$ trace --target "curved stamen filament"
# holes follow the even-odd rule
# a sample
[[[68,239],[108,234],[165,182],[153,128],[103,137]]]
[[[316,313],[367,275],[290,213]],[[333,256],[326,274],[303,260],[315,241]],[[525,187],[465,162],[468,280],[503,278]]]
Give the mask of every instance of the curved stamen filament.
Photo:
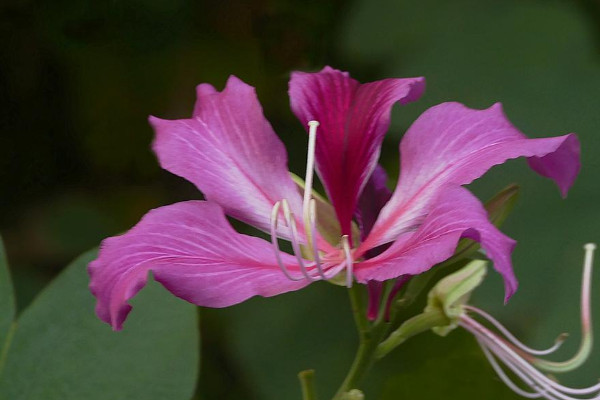
[[[568,335],[564,333],[558,336],[553,346],[547,349],[541,350],[537,350],[527,346],[520,341],[505,328],[500,322],[490,315],[482,310],[472,306],[464,305],[464,308],[477,314],[485,319],[497,328],[503,336],[507,338],[511,344],[528,353],[534,355],[546,355],[555,352],[564,342]]]
[[[309,274],[304,263],[301,253],[298,238],[298,233],[294,215],[291,211],[288,202],[284,198],[281,202],[287,226],[290,228],[291,244],[295,255],[302,273],[306,279],[313,281],[318,280]]]
[[[310,233],[313,239],[316,237],[316,202],[314,199],[310,199],[309,215],[309,219]],[[318,248],[315,243],[311,247],[316,268],[320,277],[325,280],[328,279],[325,275],[323,271],[321,262]]]
[[[543,374],[540,370],[556,372],[565,372],[576,368],[582,364],[590,354],[592,343],[590,293],[591,295],[591,280],[593,253],[597,246],[588,243],[585,247],[585,256],[581,300],[582,336],[582,343],[576,355],[566,362],[553,362],[534,357],[528,357],[532,354],[548,354],[557,349],[565,338],[561,335],[558,339],[556,344],[547,350],[534,350],[522,344],[496,320],[483,311],[471,306],[464,306],[466,310],[472,311],[486,319],[495,326],[506,339],[499,336],[464,313],[461,317],[458,324],[474,335],[492,366],[502,381],[512,390],[523,397],[532,398],[543,397],[550,400],[581,400],[581,396],[595,394],[590,399],[600,399],[600,383],[586,388],[571,388],[563,385]],[[522,382],[531,388],[533,392],[525,391],[511,380],[500,365],[498,361],[513,372]],[[518,349],[523,350],[521,354]]]
[[[583,395],[594,393],[600,391],[600,383],[586,388],[577,389],[564,386],[546,376],[536,369],[528,362],[519,355],[506,343],[489,330],[467,316],[462,316],[458,324],[470,332],[501,361],[528,385],[548,399],[557,399],[570,400],[577,399],[566,394]],[[595,399],[600,399],[600,395],[592,398]],[[514,388],[509,384],[510,389]],[[503,376],[499,375],[503,381]],[[527,376],[526,380],[523,376]]]
[[[481,339],[477,338],[477,341],[484,354],[492,367],[502,381],[512,390],[519,395],[526,398],[538,398],[543,396],[541,392],[537,391],[533,392],[528,392],[522,389],[509,378],[491,353],[491,351],[482,343]],[[535,383],[519,370],[515,370],[511,369],[514,373],[528,385],[531,387],[535,387]]]
[[[349,289],[352,285],[353,279],[353,261],[350,247],[349,243],[349,239],[348,235],[343,235],[341,241],[346,260],[346,285]]]
[[[303,215],[304,227],[308,248],[311,249],[316,247],[316,236],[311,228],[311,220],[310,216],[311,212],[311,207],[310,203],[312,195],[312,191],[314,171],[316,139],[317,128],[319,125],[319,121],[308,121],[309,131],[309,138],[307,156],[307,160],[304,191],[303,202]]]
[[[591,314],[591,284],[593,257],[596,245],[592,243],[589,243],[584,246],[585,252],[581,294],[581,321],[582,337],[579,349],[575,355],[569,360],[562,362],[556,362],[535,358],[532,363],[539,368],[549,372],[566,372],[577,368],[586,361],[591,352],[593,341]]]
[[[284,274],[287,278],[293,281],[298,281],[304,278],[296,278],[291,275],[282,261],[277,237],[277,233],[279,214],[282,201],[277,201],[272,209],[271,216],[271,225],[270,230],[271,236],[271,240],[278,265]]]

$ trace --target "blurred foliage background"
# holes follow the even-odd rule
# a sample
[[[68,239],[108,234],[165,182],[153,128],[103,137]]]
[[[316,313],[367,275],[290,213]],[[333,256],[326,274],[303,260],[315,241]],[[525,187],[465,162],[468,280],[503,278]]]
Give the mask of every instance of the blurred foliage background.
[[[107,237],[129,229],[148,209],[202,196],[192,185],[160,169],[149,147],[153,135],[146,117],[181,118],[191,114],[196,83],[209,82],[221,89],[228,75],[234,74],[256,87],[266,115],[288,148],[291,170],[303,175],[306,137],[288,107],[287,82],[291,70],[316,70],[327,64],[348,71],[362,82],[390,77],[426,76],[428,88],[422,101],[394,110],[393,123],[383,148],[382,162],[391,173],[391,187],[398,172],[397,144],[411,121],[431,105],[452,100],[480,109],[502,101],[509,118],[530,137],[578,132],[583,146],[583,171],[567,199],[562,200],[553,184],[529,171],[522,160],[495,169],[470,187],[484,200],[513,181],[524,187],[517,206],[503,230],[519,241],[513,260],[522,287],[507,307],[502,304],[502,284],[494,273],[476,294],[475,303],[492,312],[530,343],[545,346],[560,332],[572,332],[562,355],[567,356],[578,346],[578,306],[583,243],[600,240],[600,140],[600,3],[596,0],[424,0],[417,2],[395,0],[313,1],[290,0],[216,1],[155,0],[34,2],[5,0],[0,7],[0,185],[0,230],[6,242],[20,310],[73,258]],[[202,370],[196,397],[200,399],[299,399],[296,372],[309,367],[317,369],[318,386],[324,398],[332,394],[352,359],[356,340],[344,289],[321,283],[302,291],[268,299],[255,299],[225,310],[202,310]],[[373,370],[366,386],[367,399],[427,398],[516,398],[493,375],[470,336],[456,331],[445,339],[424,333]],[[599,349],[582,370],[563,378],[569,384],[593,384],[600,370]],[[597,275],[594,298],[596,316],[600,314],[600,279]]]

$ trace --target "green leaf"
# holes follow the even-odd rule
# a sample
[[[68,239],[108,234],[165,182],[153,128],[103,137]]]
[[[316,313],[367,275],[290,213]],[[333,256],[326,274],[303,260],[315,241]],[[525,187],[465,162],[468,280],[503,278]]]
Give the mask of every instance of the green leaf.
[[[4,359],[10,339],[15,313],[15,302],[9,270],[4,247],[2,240],[0,238],[0,372],[1,372]]]
[[[45,289],[19,319],[0,382],[0,398],[15,400],[59,400],[151,399],[188,400],[194,392],[198,366],[198,333],[195,307],[175,298],[153,281],[132,302],[134,308],[122,332],[113,332],[109,326],[98,319],[94,312],[95,300],[88,289],[87,263],[97,256],[94,250],[80,257]]]
[[[395,374],[389,377],[384,386],[382,395],[378,398],[382,400],[411,399],[475,399],[498,400],[519,399],[520,397],[513,393],[495,376],[494,372],[485,359],[474,338],[464,331],[458,330],[443,338],[428,334],[424,334],[414,338],[410,346],[401,346],[395,359],[388,361],[387,366],[391,368],[393,363]]]

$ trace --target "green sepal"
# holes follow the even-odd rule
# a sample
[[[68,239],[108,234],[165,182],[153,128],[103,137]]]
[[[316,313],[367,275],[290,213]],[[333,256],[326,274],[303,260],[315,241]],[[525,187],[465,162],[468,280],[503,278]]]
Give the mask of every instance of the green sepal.
[[[376,358],[382,358],[396,347],[415,335],[431,329],[436,334],[444,336],[457,327],[460,316],[465,312],[463,307],[467,302],[473,290],[481,284],[486,273],[488,262],[480,260],[474,260],[456,272],[449,275],[440,280],[429,292],[427,304],[423,312],[407,320],[377,347]]]
[[[442,326],[437,326],[431,329],[437,334],[443,336],[447,335],[450,331],[456,328],[459,317],[464,313],[463,306],[468,301],[473,290],[480,285],[484,278],[487,270],[486,261],[478,260],[474,260],[458,271],[441,279],[428,294],[428,302],[424,312],[426,313],[441,310],[449,320],[449,324]]]

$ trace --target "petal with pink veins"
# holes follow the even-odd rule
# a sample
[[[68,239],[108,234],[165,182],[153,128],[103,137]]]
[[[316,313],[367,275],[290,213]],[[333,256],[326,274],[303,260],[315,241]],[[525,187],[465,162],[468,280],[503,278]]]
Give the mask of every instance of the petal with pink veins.
[[[444,103],[426,110],[408,130],[400,144],[401,162],[399,182],[391,199],[381,212],[370,235],[360,248],[360,252],[393,240],[404,232],[415,229],[428,214],[431,201],[436,198],[441,188],[448,184],[468,184],[482,175],[493,166],[503,163],[507,160],[524,156],[528,158],[529,165],[538,173],[555,181],[564,197],[580,170],[580,144],[575,134],[547,138],[529,139],[510,123],[503,112],[500,103],[485,110],[470,109],[458,103]]]
[[[297,281],[288,280],[278,265],[271,244],[261,239],[237,233],[226,219],[221,207],[215,203],[200,201],[187,201],[151,210],[138,224],[125,234],[104,240],[97,259],[90,264],[88,270],[91,277],[90,289],[97,299],[96,311],[100,319],[112,325],[114,330],[119,330],[131,309],[128,300],[135,296],[146,284],[148,273],[152,272],[155,279],[175,295],[196,305],[211,307],[227,307],[257,295],[268,297],[302,288],[311,282],[305,279]],[[295,257],[282,253],[282,260],[292,275],[301,276]]]
[[[153,148],[163,168],[192,182],[204,193],[206,199],[219,204],[226,214],[268,232],[270,228],[270,216],[273,205],[279,200],[287,199],[293,213],[297,216],[302,216],[302,199],[288,172],[286,151],[283,145],[264,116],[254,88],[231,75],[223,92],[218,92],[209,83],[197,86],[197,98],[193,118],[176,120],[165,120],[150,116],[150,121],[156,132]]]
[[[418,99],[424,90],[424,78],[388,79],[362,84],[350,77],[348,73],[326,67],[322,71],[315,73],[294,72],[289,83],[289,92],[292,110],[304,126],[312,119],[320,122],[316,145],[316,167],[338,216],[343,234],[351,234],[351,222],[361,192],[377,163],[383,138],[389,126],[391,108],[396,103],[404,104]]]
[[[382,281],[405,275],[418,275],[452,256],[460,239],[465,237],[478,241],[494,264],[495,269],[503,276],[505,284],[505,297],[506,301],[517,290],[517,282],[512,268],[511,254],[516,242],[502,233],[489,221],[487,213],[480,201],[466,189],[460,186],[451,185],[442,188],[429,213],[417,230],[401,234],[388,249],[377,257],[358,263],[353,270],[358,281],[363,283],[372,280]]]

